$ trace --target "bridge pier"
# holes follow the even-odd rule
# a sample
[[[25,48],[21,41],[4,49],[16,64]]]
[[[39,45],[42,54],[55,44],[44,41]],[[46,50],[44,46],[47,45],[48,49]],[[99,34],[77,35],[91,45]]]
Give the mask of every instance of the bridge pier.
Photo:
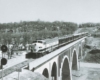
[[[49,80],[52,80],[51,73],[51,63],[49,63]]]

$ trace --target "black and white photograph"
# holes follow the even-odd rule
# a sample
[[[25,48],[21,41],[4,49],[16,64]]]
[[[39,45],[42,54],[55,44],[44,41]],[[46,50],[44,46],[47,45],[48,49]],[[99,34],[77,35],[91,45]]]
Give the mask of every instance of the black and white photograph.
[[[0,80],[100,80],[100,0],[0,0]]]

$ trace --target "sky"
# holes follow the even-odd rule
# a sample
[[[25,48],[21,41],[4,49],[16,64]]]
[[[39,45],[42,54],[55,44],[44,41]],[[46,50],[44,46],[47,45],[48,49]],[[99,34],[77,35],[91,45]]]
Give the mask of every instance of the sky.
[[[0,23],[18,22],[23,21],[35,21],[39,19],[39,20],[46,21],[51,21],[49,22],[58,21],[63,21],[68,22],[83,23],[92,22],[96,23],[100,22],[100,0],[0,0]]]

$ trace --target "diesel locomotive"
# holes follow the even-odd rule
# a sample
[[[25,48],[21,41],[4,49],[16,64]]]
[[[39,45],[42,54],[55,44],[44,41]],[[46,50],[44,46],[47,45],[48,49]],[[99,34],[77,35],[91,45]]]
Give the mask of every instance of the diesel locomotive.
[[[60,37],[56,37],[51,39],[39,40],[33,41],[33,43],[31,45],[31,51],[26,54],[26,58],[38,58],[47,54],[51,52],[60,47],[70,43],[83,37],[88,35],[88,33],[79,33],[77,34],[70,35],[68,36]]]

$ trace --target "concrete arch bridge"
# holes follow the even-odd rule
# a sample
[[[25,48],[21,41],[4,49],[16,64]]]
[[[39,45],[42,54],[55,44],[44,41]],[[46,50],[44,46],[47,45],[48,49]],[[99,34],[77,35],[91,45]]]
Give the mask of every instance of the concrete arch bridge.
[[[32,72],[37,72],[43,75],[48,78],[50,79],[48,80],[72,80],[72,70],[79,70],[79,61],[78,59],[83,57],[84,55],[84,48],[86,37],[84,37],[80,39],[71,43],[56,50],[52,52],[51,53],[44,56],[38,59],[34,60],[34,61],[29,63],[29,70],[34,71]]]

